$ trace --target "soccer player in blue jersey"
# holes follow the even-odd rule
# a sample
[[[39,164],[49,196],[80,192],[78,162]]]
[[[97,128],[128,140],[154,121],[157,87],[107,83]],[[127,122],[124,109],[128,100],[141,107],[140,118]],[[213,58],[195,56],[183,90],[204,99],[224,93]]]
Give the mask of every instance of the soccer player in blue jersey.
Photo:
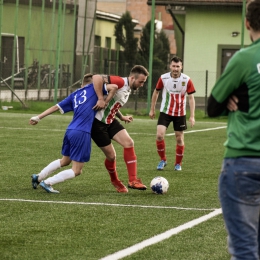
[[[84,163],[90,161],[91,145],[91,132],[92,124],[96,114],[97,110],[104,108],[109,101],[111,100],[118,88],[115,84],[100,85],[94,86],[92,83],[88,84],[91,79],[91,75],[86,75],[83,80],[82,87],[71,94],[66,98],[57,104],[51,107],[40,114],[31,118],[29,123],[34,126],[43,118],[59,110],[63,114],[71,111],[75,112],[73,118],[67,129],[63,140],[62,153],[63,157],[52,162],[48,165],[38,174],[32,174],[32,185],[35,190],[37,188],[38,184],[45,190],[50,193],[59,193],[59,191],[53,189],[52,185],[71,179],[81,174]],[[72,161],[72,168],[62,171],[55,175],[46,179],[45,178],[61,167],[69,165]],[[106,100],[104,100],[104,95],[107,95]]]

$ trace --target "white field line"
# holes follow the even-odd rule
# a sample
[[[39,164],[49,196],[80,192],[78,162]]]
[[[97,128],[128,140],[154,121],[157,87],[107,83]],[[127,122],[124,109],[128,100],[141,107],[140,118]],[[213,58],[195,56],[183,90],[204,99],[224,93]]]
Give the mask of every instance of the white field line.
[[[40,131],[48,131],[52,132],[56,131],[60,132],[64,132],[67,130],[65,129],[46,129],[34,127],[30,128],[22,128],[6,127],[0,127],[0,129],[4,129],[15,130],[27,130],[38,131],[42,130]]]
[[[211,208],[212,209],[194,208],[187,208],[179,207],[155,206],[137,205],[118,204],[103,203],[87,202],[77,202],[59,201],[47,201],[35,200],[17,199],[8,199],[0,198],[0,201],[12,201],[23,202],[40,203],[44,203],[61,204],[65,204],[84,205],[88,205],[105,206],[124,207],[130,207],[145,208],[149,208],[168,209],[186,210],[201,211],[210,211],[215,210],[217,209]]]
[[[60,132],[65,132],[65,130],[63,129],[52,129],[34,128],[23,128],[5,127],[0,127],[0,129],[18,130],[22,130],[39,131],[43,131]],[[223,129],[227,127],[228,126],[222,126],[218,127],[202,129],[198,130],[184,131],[184,135],[185,134],[200,132],[209,131]],[[142,133],[128,133],[131,135],[142,135],[140,134],[151,135],[153,136],[157,133],[152,134]],[[174,133],[169,133],[171,134],[166,134],[166,136],[171,136],[176,134]]]
[[[211,121],[213,122],[207,121],[196,121],[195,125],[200,124],[205,124],[206,123],[211,124],[226,125],[227,125],[227,122],[223,122]]]
[[[149,246],[157,243],[169,238],[174,235],[179,233],[185,230],[193,227],[214,217],[222,213],[222,209],[216,209],[216,210],[210,213],[199,218],[193,220],[177,227],[155,236],[149,239],[143,241],[125,249],[119,251],[113,254],[111,254],[105,257],[100,259],[101,260],[116,260],[121,259],[132,254]]]
[[[228,127],[226,126],[221,126],[219,127],[209,128],[197,130],[184,131],[184,134],[187,134],[199,132],[209,131],[223,129]],[[171,136],[176,134],[174,133],[168,133],[170,134],[165,134],[165,136]],[[128,134],[135,135],[139,135],[142,133],[130,133]],[[147,133],[144,135],[156,135],[156,133],[152,134],[147,134]]]
[[[0,117],[6,118],[7,117],[13,117],[26,118],[29,122],[30,117],[35,116],[35,114],[27,114],[13,113],[9,113],[1,112],[1,109],[0,112]],[[61,115],[57,114],[59,115],[51,114],[53,115],[49,115],[48,118],[55,118],[63,120],[70,120],[72,119],[72,115],[65,114]],[[134,121],[141,121],[145,123],[149,123],[153,124],[154,123],[156,124],[158,118],[152,119],[151,120],[148,116],[146,119],[140,118],[135,118],[134,116]],[[211,121],[196,121],[196,124],[204,123],[219,124],[226,124],[225,122]]]
[[[209,128],[197,130],[185,131],[184,130],[184,134],[194,133],[196,132],[200,132],[209,131],[223,129],[228,127],[226,126],[219,126],[221,127]],[[166,134],[166,136],[176,135],[174,134],[176,133],[172,133],[170,134]]]

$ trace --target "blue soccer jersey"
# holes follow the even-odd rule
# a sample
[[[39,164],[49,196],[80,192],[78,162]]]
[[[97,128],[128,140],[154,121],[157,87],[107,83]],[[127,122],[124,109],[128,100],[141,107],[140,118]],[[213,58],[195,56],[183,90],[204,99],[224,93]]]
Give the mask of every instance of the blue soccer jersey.
[[[71,94],[66,98],[57,104],[62,114],[68,112],[73,111],[74,113],[73,119],[67,128],[67,129],[74,130],[74,129],[80,131],[91,133],[92,124],[96,114],[96,110],[91,109],[96,105],[98,99],[92,83],[84,87],[77,90]],[[103,85],[103,94],[106,95],[109,94]]]

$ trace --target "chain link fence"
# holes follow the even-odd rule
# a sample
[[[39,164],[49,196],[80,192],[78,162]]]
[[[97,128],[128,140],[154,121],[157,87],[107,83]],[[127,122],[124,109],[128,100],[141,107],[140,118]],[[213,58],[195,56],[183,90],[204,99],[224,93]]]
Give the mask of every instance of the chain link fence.
[[[76,22],[78,18],[87,20],[87,16],[83,17],[78,17],[78,1],[39,1],[41,0],[27,1],[4,1],[0,1],[0,31],[1,35],[0,62],[0,101],[15,101],[18,97],[24,100],[55,100],[55,93],[58,99],[63,98],[81,85],[81,75],[90,72],[96,74],[105,74],[118,75],[124,77],[128,76],[131,68],[125,60],[123,51],[94,46],[93,52],[87,54],[82,42],[82,49],[80,53],[76,53],[77,35],[84,29],[78,27]],[[190,76],[193,81],[197,91],[195,95],[199,97],[198,106],[205,107],[208,91],[206,90],[212,86],[216,78],[216,73],[204,71],[184,71],[184,73]],[[148,97],[148,88],[151,88],[151,95],[163,70],[167,71],[167,64],[160,72],[156,70],[152,71],[152,82],[150,87],[147,83],[137,91],[134,91],[130,97],[129,103],[133,109],[146,108]],[[84,40],[88,46],[88,39],[84,39]]]

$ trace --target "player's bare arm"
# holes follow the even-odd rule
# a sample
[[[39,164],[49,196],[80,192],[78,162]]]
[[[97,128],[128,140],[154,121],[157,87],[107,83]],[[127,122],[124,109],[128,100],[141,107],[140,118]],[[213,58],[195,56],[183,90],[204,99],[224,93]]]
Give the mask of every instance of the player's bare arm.
[[[59,110],[59,107],[56,105],[55,105],[51,107],[46,110],[37,116],[32,117],[29,122],[29,124],[34,125],[36,125],[40,120],[49,115]]]
[[[151,101],[151,105],[150,109],[149,116],[151,119],[154,119],[156,114],[155,111],[155,109],[157,101],[160,91],[158,91],[155,89],[153,93]]]
[[[102,77],[103,83],[108,84],[109,83],[108,80],[108,75],[99,75]]]
[[[119,110],[116,114],[116,115],[120,120],[126,122],[124,123],[129,123],[133,121],[133,116],[132,115],[126,116],[124,116]]]
[[[105,108],[106,104],[106,103],[104,99],[102,88],[104,83],[102,75],[95,74],[97,75],[93,75],[92,80],[93,78],[93,83],[95,91],[98,97],[98,100],[96,104],[93,109],[97,110]]]
[[[109,102],[113,97],[118,89],[118,86],[115,84],[108,84],[107,83],[106,88],[109,93],[105,98],[105,100],[106,106],[107,106]],[[91,109],[95,109],[96,105],[95,106]]]
[[[190,114],[190,116],[189,121],[191,125],[192,128],[195,124],[195,101],[194,96],[195,95],[191,94],[188,96],[189,100]]]

